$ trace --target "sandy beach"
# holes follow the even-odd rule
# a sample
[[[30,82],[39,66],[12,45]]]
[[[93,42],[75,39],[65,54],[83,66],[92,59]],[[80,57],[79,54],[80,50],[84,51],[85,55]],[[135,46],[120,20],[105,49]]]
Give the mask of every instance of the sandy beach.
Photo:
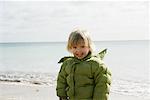
[[[51,86],[35,85],[29,85],[25,84],[27,85],[21,83],[7,82],[0,82],[0,100],[58,100],[58,99],[57,95],[56,97],[55,86]],[[110,97],[109,100],[147,100],[149,99],[145,99],[133,96],[129,96],[121,95],[113,93],[110,93]]]

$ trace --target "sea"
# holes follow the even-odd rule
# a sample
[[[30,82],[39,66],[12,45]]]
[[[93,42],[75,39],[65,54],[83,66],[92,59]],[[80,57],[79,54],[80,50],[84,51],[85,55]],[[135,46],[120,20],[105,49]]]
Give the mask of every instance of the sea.
[[[56,81],[58,73],[60,69],[61,64],[58,64],[58,62],[62,57],[71,55],[66,49],[67,42],[63,42],[19,42],[17,43],[0,43],[0,82],[12,82],[21,83],[29,85],[32,84],[37,85],[41,85],[56,86]],[[105,63],[111,71],[112,73],[112,81],[111,92],[123,95],[128,95],[135,96],[143,98],[150,98],[150,65],[149,61],[150,53],[150,45],[148,40],[130,40],[128,41],[94,41],[95,47],[95,53],[99,52],[103,49],[107,48],[107,53],[105,56],[104,61]]]

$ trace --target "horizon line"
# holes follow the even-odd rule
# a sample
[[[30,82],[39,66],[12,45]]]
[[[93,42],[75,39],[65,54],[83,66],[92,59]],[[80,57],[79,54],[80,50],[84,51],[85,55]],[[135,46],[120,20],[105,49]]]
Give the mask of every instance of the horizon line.
[[[63,43],[68,42],[66,41],[10,41],[6,42],[0,42],[1,43],[58,43],[62,42]],[[96,40],[92,42],[109,42],[113,41],[111,42],[124,41],[150,41],[148,38],[148,40],[144,39],[146,40],[142,39],[144,40],[140,39],[142,40],[138,39],[140,40],[100,40],[98,41]]]

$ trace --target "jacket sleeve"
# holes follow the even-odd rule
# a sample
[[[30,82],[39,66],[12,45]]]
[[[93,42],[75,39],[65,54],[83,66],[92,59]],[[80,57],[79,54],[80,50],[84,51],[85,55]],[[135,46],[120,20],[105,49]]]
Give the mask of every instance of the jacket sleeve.
[[[110,91],[111,79],[111,73],[105,65],[104,63],[100,63],[102,64],[95,62],[97,63],[94,63],[92,67],[93,67],[93,71],[94,79],[95,86],[93,96],[93,100],[108,100],[108,96]]]
[[[67,73],[66,75],[65,68],[66,64],[64,63],[63,63],[60,70],[58,74],[57,81],[56,92],[57,90],[57,96],[62,97],[67,97],[66,90],[67,84],[66,79]]]

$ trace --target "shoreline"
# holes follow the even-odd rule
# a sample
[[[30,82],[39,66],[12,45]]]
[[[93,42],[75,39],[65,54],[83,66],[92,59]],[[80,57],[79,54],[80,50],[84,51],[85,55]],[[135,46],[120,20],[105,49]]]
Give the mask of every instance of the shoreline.
[[[59,100],[59,99],[56,95],[55,86],[42,85],[32,84],[27,84],[12,82],[0,82],[0,100]],[[110,93],[109,100],[149,100],[147,99],[146,99],[134,96],[128,96],[114,93]]]

